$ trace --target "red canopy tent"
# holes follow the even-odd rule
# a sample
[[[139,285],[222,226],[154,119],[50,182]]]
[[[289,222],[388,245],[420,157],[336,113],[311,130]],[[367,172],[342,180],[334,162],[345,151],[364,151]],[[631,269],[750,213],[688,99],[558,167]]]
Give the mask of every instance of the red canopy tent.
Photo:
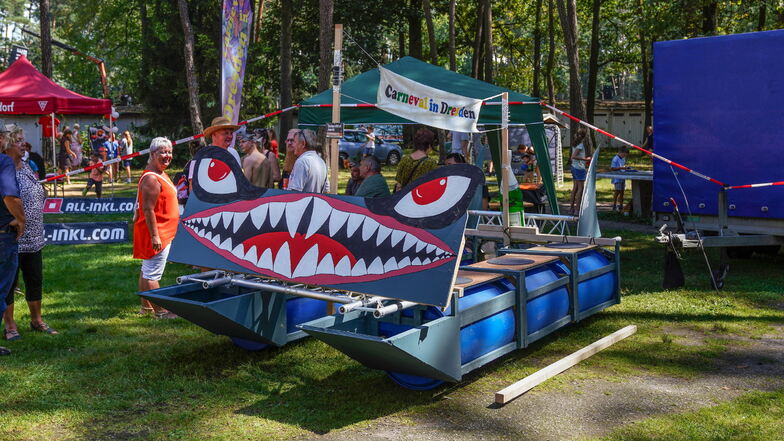
[[[65,114],[98,114],[103,115],[111,113],[111,100],[86,97],[58,85],[42,74],[35,68],[25,56],[22,56],[0,74],[0,114],[24,114],[39,115],[56,113]]]
[[[51,127],[55,127],[55,113],[73,115],[78,114],[101,115],[112,114],[112,101],[108,99],[99,99],[87,97],[60,86],[39,72],[25,56],[21,56],[0,75],[0,115],[51,115],[52,122]],[[55,148],[54,130],[52,130],[51,144],[52,150],[52,161],[56,164],[57,159]]]

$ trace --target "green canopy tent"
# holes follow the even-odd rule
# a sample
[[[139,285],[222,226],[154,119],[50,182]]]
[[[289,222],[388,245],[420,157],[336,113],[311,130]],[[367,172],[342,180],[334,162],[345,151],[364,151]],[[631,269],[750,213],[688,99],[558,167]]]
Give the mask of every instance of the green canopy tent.
[[[527,103],[510,105],[510,124],[522,124],[526,126],[538,158],[547,158],[538,161],[552,213],[559,214],[541,111],[538,99],[435,66],[411,57],[404,57],[384,66],[388,70],[422,84],[452,93],[477,99],[483,99],[493,96],[497,96],[485,102],[498,105],[482,105],[478,123],[490,128],[499,128],[501,121],[501,93],[508,92],[510,102]],[[380,77],[379,69],[373,69],[345,81],[341,87],[341,104],[375,104]],[[371,106],[363,107],[341,107],[341,122],[348,124],[411,124],[416,123]],[[330,107],[315,107],[321,105],[332,105],[332,90],[330,89],[314,96],[300,103],[299,126],[323,125],[332,121]],[[501,136],[500,131],[496,130],[487,133],[495,169],[500,173],[500,154]]]

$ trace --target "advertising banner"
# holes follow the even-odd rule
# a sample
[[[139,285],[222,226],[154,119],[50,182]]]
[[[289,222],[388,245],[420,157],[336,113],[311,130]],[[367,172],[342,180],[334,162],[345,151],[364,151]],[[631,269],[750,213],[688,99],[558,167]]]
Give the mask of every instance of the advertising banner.
[[[44,224],[44,235],[48,244],[60,245],[71,244],[85,244],[118,243],[126,242],[129,240],[128,227],[128,222],[94,222],[92,223],[50,223]]]
[[[378,89],[376,107],[395,115],[419,123],[438,128],[462,132],[478,132],[477,126],[482,100],[461,96],[430,87],[409,79],[379,66],[380,76],[380,83]]]
[[[234,124],[238,123],[247,52],[253,16],[250,0],[224,0],[223,5],[222,40],[221,87],[221,103],[222,115],[226,117]]]
[[[43,214],[112,214],[133,213],[136,203],[136,198],[109,198],[105,199],[85,198],[47,198],[44,204]]]

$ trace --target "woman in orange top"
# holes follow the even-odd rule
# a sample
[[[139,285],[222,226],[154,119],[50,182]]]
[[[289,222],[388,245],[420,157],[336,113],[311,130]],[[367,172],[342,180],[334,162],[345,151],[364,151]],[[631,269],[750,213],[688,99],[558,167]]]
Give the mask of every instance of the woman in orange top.
[[[148,164],[140,178],[138,186],[138,206],[134,219],[134,231],[133,258],[143,259],[138,287],[140,292],[160,288],[159,282],[164,271],[171,243],[175,235],[179,221],[179,208],[176,188],[165,172],[172,160],[172,142],[166,138],[160,137],[152,139]],[[141,299],[141,314],[154,313],[156,318],[176,318],[177,316],[145,299]]]

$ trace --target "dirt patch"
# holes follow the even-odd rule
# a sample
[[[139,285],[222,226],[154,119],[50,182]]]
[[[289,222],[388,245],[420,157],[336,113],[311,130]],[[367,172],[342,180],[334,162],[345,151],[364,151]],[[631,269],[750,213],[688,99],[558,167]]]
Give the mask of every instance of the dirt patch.
[[[542,392],[534,390],[503,407],[492,406],[493,391],[471,392],[458,388],[447,393],[441,402],[424,411],[408,415],[395,415],[373,422],[369,427],[353,430],[337,431],[306,439],[364,441],[387,440],[471,440],[479,439],[564,440],[603,435],[618,427],[653,416],[692,410],[726,401],[752,390],[770,391],[784,388],[784,327],[760,339],[743,339],[742,344],[731,346],[716,362],[715,366],[703,376],[693,379],[653,376],[635,376],[620,382],[597,379],[577,381],[562,389]],[[666,330],[681,344],[700,344],[706,336],[693,330],[671,327]]]

